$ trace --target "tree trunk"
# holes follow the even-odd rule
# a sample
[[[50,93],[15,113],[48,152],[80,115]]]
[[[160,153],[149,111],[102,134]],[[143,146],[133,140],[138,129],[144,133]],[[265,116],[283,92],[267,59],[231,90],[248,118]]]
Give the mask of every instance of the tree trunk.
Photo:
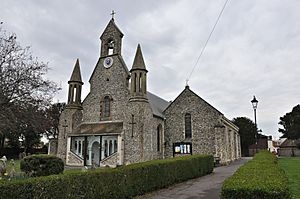
[[[2,134],[0,137],[0,151],[4,148],[5,138],[4,134],[3,136]]]

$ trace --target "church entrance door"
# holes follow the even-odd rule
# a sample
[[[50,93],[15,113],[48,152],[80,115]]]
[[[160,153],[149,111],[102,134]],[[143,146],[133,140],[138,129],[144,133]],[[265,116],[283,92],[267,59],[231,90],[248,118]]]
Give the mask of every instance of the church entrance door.
[[[95,141],[92,145],[92,154],[91,161],[92,159],[92,164],[95,164],[99,166],[100,160],[100,146],[99,142]]]

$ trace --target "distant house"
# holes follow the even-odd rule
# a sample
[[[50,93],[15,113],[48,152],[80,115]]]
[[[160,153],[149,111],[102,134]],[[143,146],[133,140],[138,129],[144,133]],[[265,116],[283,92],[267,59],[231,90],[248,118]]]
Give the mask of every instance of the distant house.
[[[296,140],[286,139],[279,147],[278,151],[278,155],[281,156],[291,157],[296,156],[300,156],[300,139]]]
[[[268,137],[270,136],[261,135],[263,134],[258,134],[257,144],[255,143],[249,146],[249,156],[252,156],[258,152],[262,150],[267,150],[268,148]]]
[[[272,152],[273,153],[277,153],[277,151],[276,142],[272,140],[272,136],[268,136],[267,142],[268,146],[268,151]]]

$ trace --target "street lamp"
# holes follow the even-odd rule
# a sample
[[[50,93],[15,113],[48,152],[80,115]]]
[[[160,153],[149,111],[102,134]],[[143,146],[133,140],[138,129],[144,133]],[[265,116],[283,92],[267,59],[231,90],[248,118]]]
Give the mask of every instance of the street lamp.
[[[251,101],[254,111],[255,126],[255,140],[256,144],[255,142],[256,146],[255,153],[257,152],[257,127],[256,114],[256,110],[258,105],[258,101],[255,97],[254,95],[253,98]]]

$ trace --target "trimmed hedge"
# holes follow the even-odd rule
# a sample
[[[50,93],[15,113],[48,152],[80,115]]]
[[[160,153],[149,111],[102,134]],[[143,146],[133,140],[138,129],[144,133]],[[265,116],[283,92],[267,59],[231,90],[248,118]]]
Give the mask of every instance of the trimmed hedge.
[[[130,198],[161,188],[189,179],[199,177],[213,172],[213,157],[206,155],[194,155],[184,157],[161,160],[157,160],[120,167],[113,169],[103,169],[91,170],[86,172],[78,171],[69,172],[64,174],[33,178],[2,183],[0,182],[0,198],[73,198],[101,198],[105,199]]]
[[[277,163],[277,159],[275,155],[267,151],[263,151],[257,154],[256,154],[254,158],[238,169],[238,171],[224,182],[221,193],[221,198],[224,199],[271,199],[287,199],[292,198],[288,188],[288,180],[283,170],[279,167]]]
[[[46,176],[50,175],[63,173],[64,169],[64,164],[62,160],[62,159],[52,155],[32,155],[26,157],[21,160],[20,165],[20,169],[27,174],[34,177],[39,176]]]

